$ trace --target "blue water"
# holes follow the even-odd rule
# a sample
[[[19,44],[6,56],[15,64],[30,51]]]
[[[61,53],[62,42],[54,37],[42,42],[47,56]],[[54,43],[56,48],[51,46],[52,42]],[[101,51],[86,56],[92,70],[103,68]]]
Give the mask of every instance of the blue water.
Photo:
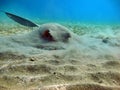
[[[13,13],[20,16],[30,18],[28,19],[43,20],[41,19],[56,21],[56,20],[67,21],[72,21],[87,22],[104,23],[113,23],[120,22],[120,1],[118,0],[0,0],[0,9],[3,10]],[[0,14],[4,18],[0,18],[1,19],[5,19],[6,17],[2,14]]]

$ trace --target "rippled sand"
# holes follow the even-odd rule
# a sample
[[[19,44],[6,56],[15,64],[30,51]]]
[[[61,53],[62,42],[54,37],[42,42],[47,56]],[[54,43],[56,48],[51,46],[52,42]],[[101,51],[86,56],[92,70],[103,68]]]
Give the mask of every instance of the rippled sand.
[[[81,38],[81,39],[83,46],[76,46],[72,48],[69,48],[65,50],[43,50],[42,53],[28,56],[21,54],[8,52],[0,53],[0,90],[120,90],[120,38],[120,27],[118,26],[97,26],[76,25],[71,25],[73,24],[68,25],[64,24],[69,28],[72,28],[74,32],[78,34]],[[18,28],[15,28],[15,26],[11,27],[11,30],[8,26],[9,32],[7,30],[4,26],[0,26],[4,29],[0,29],[1,36],[6,35],[10,35],[16,33],[20,33],[27,32],[28,28],[18,26]],[[107,39],[105,38],[107,37],[111,38],[106,42],[103,42],[103,39]],[[25,32],[24,30],[25,28],[26,30]]]

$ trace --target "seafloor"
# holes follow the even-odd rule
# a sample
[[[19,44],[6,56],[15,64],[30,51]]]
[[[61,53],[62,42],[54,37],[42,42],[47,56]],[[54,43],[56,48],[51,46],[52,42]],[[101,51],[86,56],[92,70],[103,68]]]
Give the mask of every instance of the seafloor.
[[[29,52],[28,48],[26,47],[23,54],[18,54],[17,51],[19,51],[20,46],[17,46],[17,48],[7,48],[10,52],[4,52],[3,47],[6,49],[4,46],[2,46],[6,39],[0,39],[0,52],[0,90],[120,90],[120,25],[101,25],[73,23],[60,23],[65,26],[80,37],[81,45],[76,45],[76,43],[73,43],[74,46],[69,48],[65,50],[42,50],[41,53],[32,55],[32,53],[26,56],[27,55],[25,53]],[[18,34],[22,34],[26,33],[31,32],[37,28],[30,28],[26,27],[16,24],[7,24],[1,23],[0,26],[0,37],[4,37]],[[16,49],[16,52],[12,53],[12,49],[14,49]],[[21,52],[23,52],[22,49]]]

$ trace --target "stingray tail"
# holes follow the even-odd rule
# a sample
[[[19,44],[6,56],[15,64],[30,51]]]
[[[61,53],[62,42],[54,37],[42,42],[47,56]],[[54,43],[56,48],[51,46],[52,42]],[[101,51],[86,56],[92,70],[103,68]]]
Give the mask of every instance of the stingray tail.
[[[38,25],[32,22],[31,21],[21,17],[8,12],[6,12],[2,10],[0,10],[0,11],[5,13],[7,16],[16,22],[22,25],[30,27],[38,27]]]

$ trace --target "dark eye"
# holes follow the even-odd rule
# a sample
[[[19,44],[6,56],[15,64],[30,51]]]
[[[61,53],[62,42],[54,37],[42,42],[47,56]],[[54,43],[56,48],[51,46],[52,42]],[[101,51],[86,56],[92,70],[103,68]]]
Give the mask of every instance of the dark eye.
[[[65,40],[66,39],[70,38],[70,34],[69,33],[65,33],[64,36]]]
[[[49,30],[45,30],[41,36],[44,40],[51,41],[56,41],[54,39],[50,33],[50,31]]]
[[[63,34],[63,40],[64,42],[68,41],[68,39],[72,36],[68,33],[64,33],[66,34]]]

